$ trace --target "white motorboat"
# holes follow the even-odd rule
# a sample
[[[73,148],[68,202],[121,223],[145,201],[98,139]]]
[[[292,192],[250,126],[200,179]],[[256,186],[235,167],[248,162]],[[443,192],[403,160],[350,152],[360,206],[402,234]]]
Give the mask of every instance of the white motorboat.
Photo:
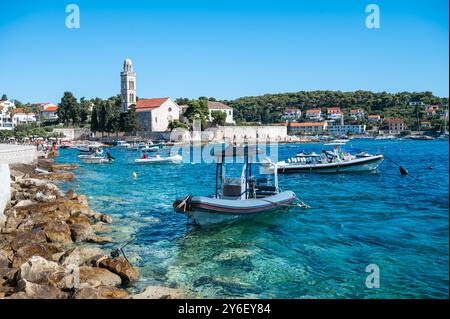
[[[281,161],[276,163],[277,170],[279,174],[296,173],[308,172],[325,173],[358,172],[375,171],[384,160],[384,156],[380,154],[372,155],[366,152],[361,152],[356,155],[351,155],[350,153],[341,151],[340,146],[345,145],[345,143],[330,143],[323,146],[332,146],[334,150],[326,150],[324,149],[320,155],[315,153],[309,154],[297,154],[296,157],[290,158],[286,161]],[[273,163],[269,163],[265,165],[273,165]]]
[[[80,145],[76,148],[80,153],[85,154],[92,154],[101,155],[103,154],[103,150],[97,145],[87,144],[83,144],[81,145]]]
[[[424,135],[410,135],[408,138],[412,140],[433,140],[434,138],[430,136]]]
[[[178,164],[182,163],[182,157],[181,155],[177,155],[165,157],[162,157],[158,154],[152,157],[148,157],[136,159],[135,162],[137,164]]]
[[[98,164],[111,163],[115,160],[111,157],[107,157],[91,155],[79,155],[78,157],[83,163],[92,164]]]
[[[115,142],[115,146],[119,148],[127,149],[131,149],[132,147],[133,146],[129,143],[125,141],[119,140]]]
[[[236,165],[225,161],[225,152],[219,152],[215,154],[217,160],[216,171],[215,193],[212,197],[200,196],[189,196],[175,200],[172,206],[177,213],[184,213],[195,223],[199,225],[211,225],[254,217],[265,213],[288,208],[294,202],[298,200],[295,193],[291,191],[286,191],[280,192],[278,185],[277,171],[271,171],[260,165],[261,163],[256,162],[254,154],[245,145],[244,150],[244,161],[239,177],[230,177],[228,171],[233,172],[228,165]],[[260,167],[259,175],[252,171],[252,167]]]
[[[375,136],[375,140],[391,140],[395,139],[395,136],[391,135],[380,135],[376,137]]]
[[[155,146],[145,145],[143,146],[138,148],[139,151],[146,152],[156,152],[160,149],[159,146]]]

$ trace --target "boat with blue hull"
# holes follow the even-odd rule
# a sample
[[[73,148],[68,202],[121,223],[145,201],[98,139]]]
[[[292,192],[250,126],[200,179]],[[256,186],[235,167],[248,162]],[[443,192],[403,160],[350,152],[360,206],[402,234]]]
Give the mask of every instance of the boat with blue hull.
[[[280,210],[285,210],[298,200],[296,194],[291,191],[280,191],[278,184],[278,176],[276,170],[267,169],[265,163],[255,161],[257,149],[251,149],[247,146],[239,148],[235,147],[231,147],[232,152],[220,151],[215,154],[217,162],[216,167],[216,171],[215,194],[211,197],[203,196],[195,196],[189,195],[183,198],[176,199],[172,206],[175,211],[186,214],[195,224],[202,225],[211,225],[251,218],[259,215]],[[240,152],[244,156],[244,161],[239,177],[230,177],[225,173],[233,172],[228,166],[235,165],[225,161],[226,157],[238,157]],[[254,171],[255,167],[260,170]]]

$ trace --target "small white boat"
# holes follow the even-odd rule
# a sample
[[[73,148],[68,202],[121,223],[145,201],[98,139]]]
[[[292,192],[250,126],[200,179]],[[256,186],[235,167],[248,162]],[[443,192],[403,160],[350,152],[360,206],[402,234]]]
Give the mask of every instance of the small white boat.
[[[115,160],[112,158],[104,157],[102,156],[84,155],[80,155],[78,156],[83,163],[92,164],[100,164],[111,163]]]
[[[430,136],[424,135],[410,135],[408,138],[412,140],[433,140],[434,138]]]
[[[120,140],[115,143],[118,148],[130,149],[132,148],[131,144],[125,141]]]
[[[143,152],[157,152],[159,150],[159,146],[152,146],[146,145],[139,148],[139,150]]]
[[[86,154],[95,154],[99,155],[103,154],[103,150],[97,145],[87,144],[81,144],[83,145],[79,145],[76,149],[81,153]]]
[[[182,157],[181,155],[177,155],[165,157],[162,157],[158,154],[153,157],[141,158],[135,160],[136,165],[137,164],[180,164],[182,161]]]
[[[375,136],[375,140],[391,140],[395,139],[395,136],[391,135],[380,135],[376,137]]]

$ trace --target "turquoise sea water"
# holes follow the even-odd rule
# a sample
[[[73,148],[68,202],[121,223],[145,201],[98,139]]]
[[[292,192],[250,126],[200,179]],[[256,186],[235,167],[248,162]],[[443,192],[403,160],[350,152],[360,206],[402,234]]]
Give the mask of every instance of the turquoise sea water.
[[[188,194],[209,195],[213,193],[215,168],[214,164],[150,165],[136,166],[133,161],[140,155],[136,152],[111,148],[110,152],[117,159],[113,164],[97,165],[82,164],[76,157],[77,150],[61,150],[60,162],[79,162],[76,183],[62,185],[65,189],[76,188],[77,192],[88,195],[90,205],[97,211],[111,214],[114,219],[111,235],[119,244],[135,236],[135,241],[125,248],[126,255],[141,271],[142,279],[132,289],[140,289],[149,284],[162,284],[183,289],[199,297],[299,298],[448,298],[449,271],[449,157],[447,141],[399,141],[352,140],[350,145],[374,153],[378,151],[409,169],[409,175],[401,176],[396,165],[387,160],[383,162],[378,173],[326,175],[312,174],[279,175],[280,188],[293,190],[305,202],[310,205],[310,209],[292,208],[288,211],[230,225],[206,229],[191,225],[184,215],[175,213],[171,206],[174,199]],[[279,159],[284,159],[294,155],[300,150],[320,152],[322,144],[280,145]],[[365,267],[370,264],[377,264],[380,269],[380,289],[368,289],[365,284],[366,276]],[[137,174],[137,180],[131,177],[134,170]]]

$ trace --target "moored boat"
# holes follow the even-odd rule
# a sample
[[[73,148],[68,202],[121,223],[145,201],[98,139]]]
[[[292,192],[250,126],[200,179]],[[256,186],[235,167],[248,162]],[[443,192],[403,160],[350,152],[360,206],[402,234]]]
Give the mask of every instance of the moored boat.
[[[109,157],[98,156],[92,155],[79,155],[78,157],[83,163],[92,164],[100,164],[111,163],[115,160],[113,158]]]
[[[188,196],[175,200],[173,207],[176,212],[184,213],[195,223],[199,225],[212,225],[254,217],[266,213],[288,208],[293,203],[298,200],[295,193],[291,191],[286,191],[280,192],[278,185],[277,171],[268,170],[260,163],[255,161],[254,151],[246,146],[242,148],[244,158],[244,162],[239,177],[234,177],[226,176],[226,167],[231,164],[225,163],[225,150],[214,154],[217,160],[216,171],[215,193],[212,197],[200,196]],[[251,168],[260,166],[259,177]],[[234,151],[238,152],[234,146]]]
[[[350,153],[341,151],[340,147],[346,143],[330,143],[323,146],[332,146],[334,150],[330,151],[324,149],[320,155],[315,153],[309,154],[297,154],[297,156],[286,161],[281,161],[276,163],[276,168],[279,174],[311,172],[322,173],[362,172],[375,171],[384,160],[384,156],[380,154],[372,155],[366,152],[360,152],[355,155],[351,155]],[[272,163],[267,163],[268,166],[275,165]]]
[[[181,155],[177,155],[165,157],[162,157],[158,154],[152,157],[147,157],[136,159],[135,162],[137,164],[180,164],[182,161],[182,157]]]

